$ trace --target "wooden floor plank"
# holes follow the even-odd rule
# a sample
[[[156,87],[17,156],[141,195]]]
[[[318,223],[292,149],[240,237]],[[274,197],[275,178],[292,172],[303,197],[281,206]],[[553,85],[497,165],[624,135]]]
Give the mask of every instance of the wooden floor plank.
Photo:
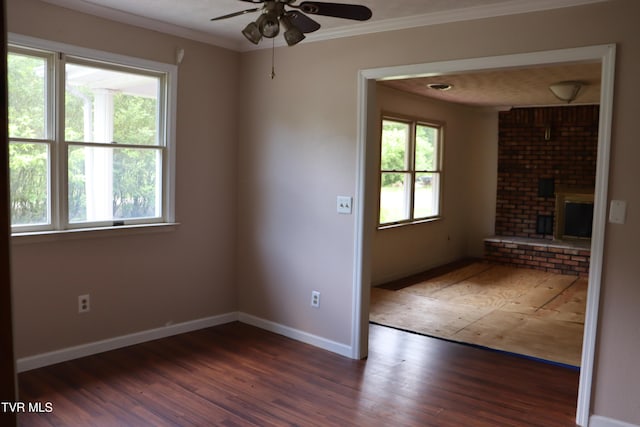
[[[457,272],[469,265],[476,265],[478,260],[471,258],[466,258],[433,268],[427,271],[412,275],[396,280],[385,283],[379,286],[381,288],[391,290],[399,290],[408,286],[412,286],[420,282],[427,281],[433,278],[443,276],[451,272]]]
[[[493,265],[482,262],[477,262],[394,291],[377,287],[371,289],[370,318],[373,322],[436,337],[488,347],[576,366],[580,365],[585,310],[588,284],[587,279],[534,270]]]
[[[542,308],[559,295],[576,281],[579,277],[566,275],[552,275],[538,284],[527,289],[518,297],[510,301],[500,309],[504,310],[530,314],[534,313]],[[582,302],[584,310],[584,304],[585,298]]]
[[[454,335],[451,339],[462,342],[469,342],[494,349],[512,352],[574,366],[580,366],[582,342],[583,325],[577,323],[553,320],[548,318],[542,319],[518,313],[495,310],[480,320],[464,328]]]
[[[406,285],[402,290],[409,293],[427,297],[432,296],[439,291],[462,282],[472,277],[475,277],[491,268],[490,265],[480,262],[475,262],[445,273],[441,275],[435,275],[432,277]]]
[[[466,305],[462,311],[459,304],[449,302],[410,293],[374,289],[372,291],[371,308],[371,319],[378,323],[442,338],[451,339],[460,330],[482,318],[493,311],[494,307]]]
[[[370,353],[367,360],[353,360],[240,323],[233,323],[134,346],[19,374],[20,400],[52,402],[53,413],[19,413],[19,426],[284,426],[481,426],[574,426],[578,373],[568,369],[372,325],[370,337]]]

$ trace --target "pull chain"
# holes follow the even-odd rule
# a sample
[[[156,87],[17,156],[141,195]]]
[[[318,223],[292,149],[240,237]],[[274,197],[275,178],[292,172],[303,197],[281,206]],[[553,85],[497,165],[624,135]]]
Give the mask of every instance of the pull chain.
[[[270,74],[272,81],[275,77],[275,69],[274,65],[275,59],[274,61],[275,55],[275,38],[272,38],[272,67],[271,74]]]

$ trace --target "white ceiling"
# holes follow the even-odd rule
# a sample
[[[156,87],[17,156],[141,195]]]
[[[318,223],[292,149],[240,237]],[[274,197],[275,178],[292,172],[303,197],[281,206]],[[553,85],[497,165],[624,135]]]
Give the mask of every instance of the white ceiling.
[[[548,88],[549,84],[565,80],[577,80],[586,83],[574,104],[599,104],[600,86],[600,64],[559,64],[555,66],[467,73],[446,76],[424,77],[381,82],[386,85],[415,94],[463,104],[501,108],[520,106],[565,104],[553,97]],[[258,17],[256,12],[212,22],[211,18],[261,6],[247,1],[225,0],[42,0],[49,3],[114,20],[195,40],[239,51],[272,47],[270,43],[262,42],[256,47],[244,38],[240,30]],[[321,29],[311,34],[295,48],[316,41],[362,34],[474,19],[560,8],[607,1],[610,0],[330,0],[336,2],[360,4],[368,7],[374,12],[371,20],[363,22],[313,15],[309,15],[322,25]],[[453,89],[443,92],[427,90],[426,83],[453,83]],[[276,46],[286,46],[280,35],[275,40]],[[297,4],[305,0],[295,0]]]
[[[256,18],[256,12],[224,20],[212,22],[211,18],[259,6],[246,1],[230,0],[43,0],[49,3],[103,17],[240,51],[252,50],[256,48],[241,35],[241,29]],[[371,20],[363,22],[313,15],[313,19],[322,25],[321,30],[309,35],[303,43],[318,40],[450,22],[567,7],[609,0],[331,0],[336,2],[360,4],[368,7],[374,12]],[[262,42],[257,48],[271,47],[269,43]],[[281,36],[276,39],[276,45],[284,45]]]

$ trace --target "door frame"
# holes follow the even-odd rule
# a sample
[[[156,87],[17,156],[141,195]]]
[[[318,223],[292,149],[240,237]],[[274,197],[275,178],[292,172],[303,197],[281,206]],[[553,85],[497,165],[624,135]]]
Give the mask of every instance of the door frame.
[[[576,417],[576,424],[586,426],[589,420],[595,355],[606,221],[614,85],[616,44],[607,44],[574,48],[417,64],[393,66],[360,70],[358,74],[357,153],[357,178],[354,205],[355,214],[353,292],[351,348],[353,358],[363,359],[368,355],[369,311],[369,300],[371,277],[371,246],[375,230],[377,190],[376,181],[377,167],[372,149],[377,146],[378,136],[375,131],[377,118],[376,99],[376,81],[389,78],[446,75],[446,74],[578,62],[600,62],[602,67],[599,124],[594,201],[594,214],[584,333]]]
[[[0,186],[0,237],[0,355],[0,401],[16,402],[17,398],[17,384],[13,342],[13,327],[10,264],[9,205],[9,189],[7,119],[8,110],[7,99],[7,81],[0,84],[0,115],[2,122],[0,126]],[[6,76],[6,41],[7,37],[6,24],[6,5],[4,0],[0,4],[0,29],[2,41],[1,51],[3,76]],[[17,421],[16,414],[10,411],[2,411],[0,415],[0,421],[2,425],[15,426]]]

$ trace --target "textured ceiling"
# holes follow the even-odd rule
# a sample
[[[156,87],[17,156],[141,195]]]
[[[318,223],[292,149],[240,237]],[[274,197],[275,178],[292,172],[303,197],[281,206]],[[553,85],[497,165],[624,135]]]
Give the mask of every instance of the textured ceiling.
[[[579,64],[566,64],[544,67],[536,67],[456,74],[433,77],[427,77],[382,81],[380,84],[407,92],[451,102],[477,106],[485,106],[501,108],[522,106],[567,105],[556,98],[548,88],[551,84],[563,81],[579,81],[584,84],[576,99],[572,104],[599,104],[601,63],[581,63]],[[430,83],[450,83],[453,87],[446,91],[439,91],[426,87]]]

